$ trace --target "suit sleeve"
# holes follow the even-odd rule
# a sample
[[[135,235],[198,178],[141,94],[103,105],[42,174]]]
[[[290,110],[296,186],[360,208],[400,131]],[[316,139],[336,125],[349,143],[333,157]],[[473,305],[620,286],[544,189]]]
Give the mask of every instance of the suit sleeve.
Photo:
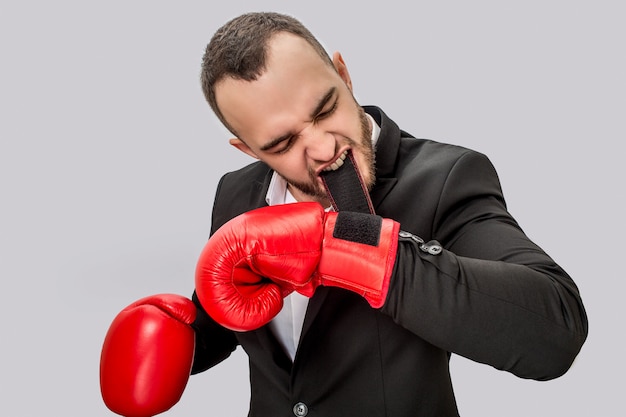
[[[191,374],[196,374],[204,371],[214,366],[230,356],[238,344],[237,340],[233,332],[217,324],[205,311],[202,307],[194,290],[192,301],[196,304],[197,311],[196,320],[191,324],[195,332],[196,340],[194,359]]]
[[[507,211],[495,170],[484,155],[468,152],[458,159],[450,171],[440,195],[433,226],[435,237],[444,248],[437,253],[412,237],[401,237],[394,271],[387,299],[382,311],[392,317],[395,322],[440,348],[525,378],[546,380],[558,377],[568,370],[587,336],[587,319],[577,287],[567,273],[525,235],[516,222]]]

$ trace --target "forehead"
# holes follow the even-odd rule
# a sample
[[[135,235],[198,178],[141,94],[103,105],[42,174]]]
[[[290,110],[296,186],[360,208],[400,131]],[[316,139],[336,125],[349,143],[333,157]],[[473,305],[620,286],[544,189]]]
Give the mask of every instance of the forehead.
[[[341,80],[333,67],[304,39],[289,33],[278,33],[269,40],[265,69],[256,80],[250,81],[227,78],[218,82],[215,88],[217,103],[225,118],[242,139],[264,139],[282,135],[293,129],[296,124],[308,121],[310,114],[324,95],[331,87],[340,85]]]

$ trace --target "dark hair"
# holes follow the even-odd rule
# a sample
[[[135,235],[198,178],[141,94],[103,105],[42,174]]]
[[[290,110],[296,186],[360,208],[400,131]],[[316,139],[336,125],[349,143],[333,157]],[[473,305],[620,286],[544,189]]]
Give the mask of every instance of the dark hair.
[[[216,31],[206,48],[202,61],[201,76],[201,86],[206,99],[218,118],[231,132],[235,133],[225,120],[217,104],[215,94],[215,84],[226,77],[249,81],[253,81],[262,73],[266,66],[267,44],[271,37],[278,32],[286,32],[294,34],[306,40],[318,53],[327,62],[332,66],[332,61],[323,47],[306,27],[295,18],[282,14],[270,12],[255,12],[242,15],[231,20]]]

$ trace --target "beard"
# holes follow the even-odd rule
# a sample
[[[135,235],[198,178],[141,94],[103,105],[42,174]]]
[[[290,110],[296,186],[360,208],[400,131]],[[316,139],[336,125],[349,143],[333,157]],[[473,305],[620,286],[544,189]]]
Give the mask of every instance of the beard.
[[[375,182],[375,167],[374,150],[371,139],[372,131],[369,121],[364,110],[355,102],[357,111],[360,122],[360,137],[355,140],[346,137],[346,142],[352,150],[353,155],[355,151],[362,155],[366,166],[362,167],[356,167],[360,170],[367,170],[369,175],[366,178],[363,173],[359,173],[362,179],[368,178],[369,179],[365,185],[370,192]],[[304,194],[316,200],[321,201],[328,199],[328,195],[323,187],[320,186],[315,170],[309,167],[308,170],[309,182],[298,181],[288,178],[277,171],[279,175],[283,176],[290,186],[295,188]],[[336,144],[337,149],[340,144]]]

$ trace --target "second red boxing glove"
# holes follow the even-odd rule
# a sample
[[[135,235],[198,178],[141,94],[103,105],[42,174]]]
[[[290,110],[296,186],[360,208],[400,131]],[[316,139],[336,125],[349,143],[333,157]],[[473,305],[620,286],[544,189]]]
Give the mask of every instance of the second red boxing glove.
[[[326,213],[318,203],[298,203],[261,208],[245,213],[224,224],[209,240],[202,252],[196,270],[196,293],[205,310],[219,323],[228,328],[238,331],[253,330],[269,322],[282,308],[284,297],[294,290],[311,297],[319,285],[337,286],[361,294],[373,307],[378,308],[384,304],[396,256],[399,227],[397,222],[374,215],[342,212]]]
[[[196,316],[196,308],[193,302],[185,297],[173,294],[159,294],[146,297],[133,303],[121,311],[114,319],[107,333],[102,347],[100,367],[100,383],[103,400],[109,409],[118,414],[128,417],[150,417],[166,411],[179,401],[186,386],[192,365],[195,345],[195,333],[191,326]]]

